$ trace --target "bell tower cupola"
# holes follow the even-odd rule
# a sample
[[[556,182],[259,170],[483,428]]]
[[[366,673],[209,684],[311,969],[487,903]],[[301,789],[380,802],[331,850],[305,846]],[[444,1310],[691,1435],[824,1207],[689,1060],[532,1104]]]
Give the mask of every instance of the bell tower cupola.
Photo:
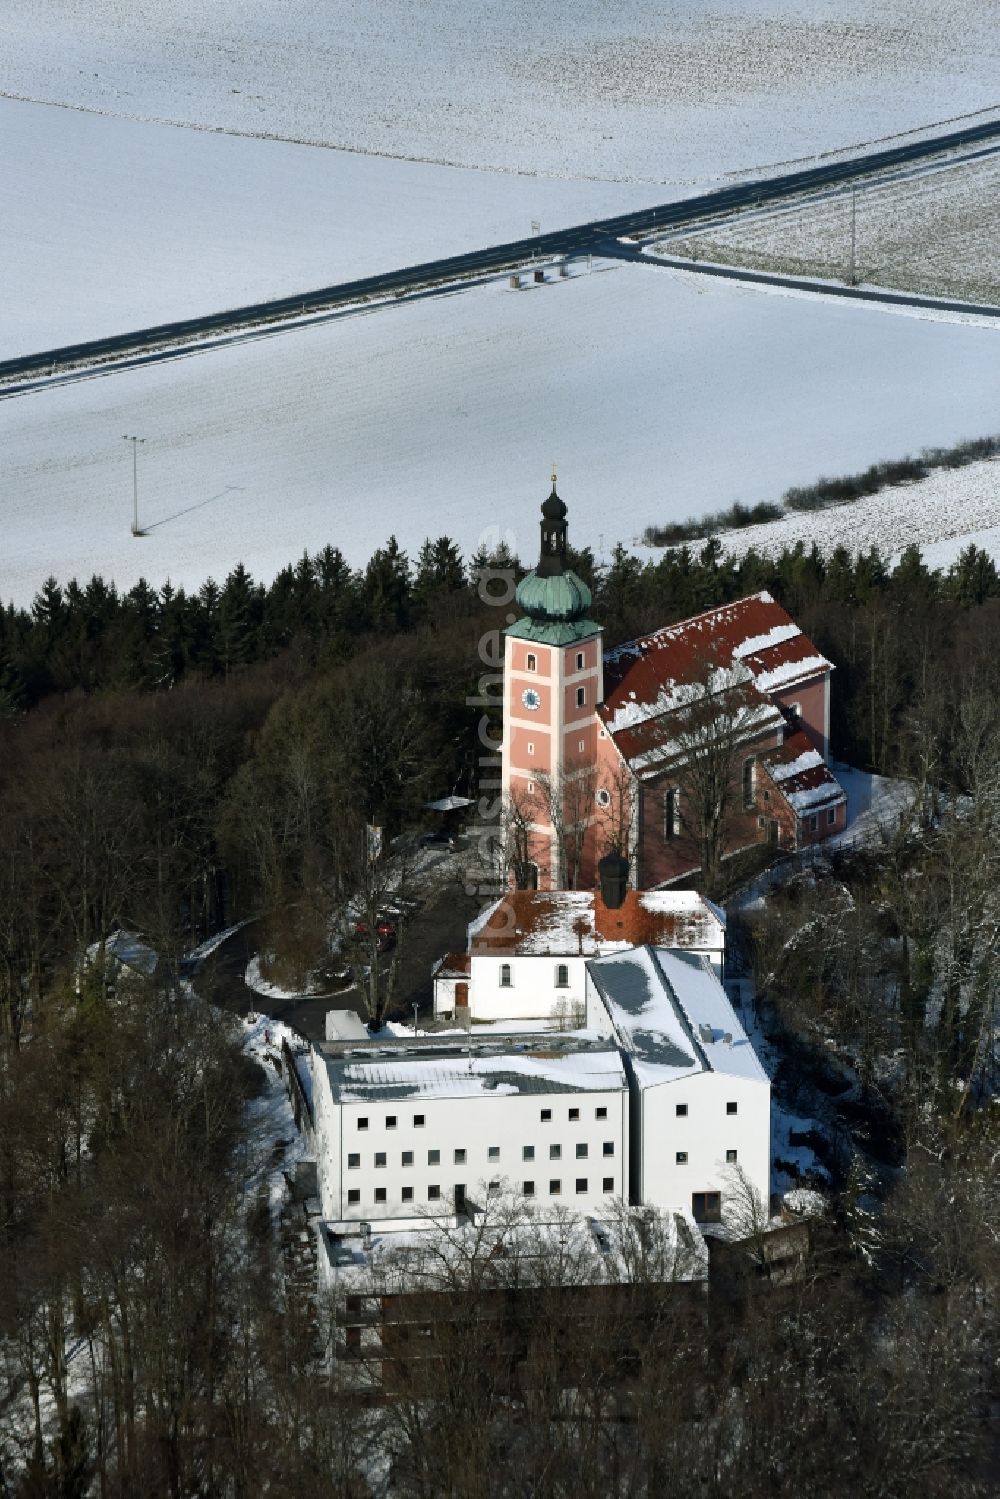
[[[551,492],[541,506],[541,540],[539,562],[535,572],[539,577],[561,576],[567,569],[567,507],[557,494],[556,485],[556,475],[553,470]]]

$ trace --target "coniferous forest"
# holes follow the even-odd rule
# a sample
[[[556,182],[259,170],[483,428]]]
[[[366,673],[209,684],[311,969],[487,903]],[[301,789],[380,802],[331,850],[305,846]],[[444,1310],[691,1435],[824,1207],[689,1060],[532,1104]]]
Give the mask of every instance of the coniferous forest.
[[[386,1403],[340,1386],[317,1359],[311,1323],[283,1289],[265,1230],[240,1200],[248,1147],[243,1110],[262,1085],[221,1012],[176,998],[181,955],[216,930],[254,916],[290,947],[316,948],[367,823],[393,833],[420,826],[429,797],[478,793],[481,640],[507,622],[482,579],[522,571],[507,553],[465,558],[443,537],[409,560],[392,539],[357,571],[332,547],[287,567],[266,587],[241,568],[196,592],[48,580],[30,607],[0,612],[0,1497],[42,1496],[475,1495],[985,1495],[996,1491],[1000,1164],[996,1040],[1000,917],[1000,579],[990,558],[971,546],[947,572],[929,572],[913,548],[898,561],[804,551],[727,561],[717,541],[642,563],[619,547],[607,565],[575,552],[608,646],[754,591],[768,589],[834,664],[832,750],[839,761],[912,783],[915,814],[878,844],[825,858],[781,887],[762,914],[732,923],[737,957],[756,980],[763,1022],[782,1052],[782,1087],[835,1094],[848,1075],[855,1087],[825,1148],[828,1212],[803,1276],[780,1288],[752,1269],[703,1303],[667,1296],[646,1301],[626,1350],[597,1316],[564,1328],[553,1299],[522,1329],[511,1369],[483,1357],[483,1333],[441,1339],[432,1379]],[[122,1006],[81,968],[82,955],[118,927],[140,932],[165,962]]]

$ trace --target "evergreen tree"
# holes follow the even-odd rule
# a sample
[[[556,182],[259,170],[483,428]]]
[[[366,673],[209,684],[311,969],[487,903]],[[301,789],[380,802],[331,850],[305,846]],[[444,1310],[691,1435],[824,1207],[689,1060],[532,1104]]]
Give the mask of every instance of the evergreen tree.
[[[364,593],[366,614],[371,627],[381,632],[406,629],[409,621],[410,601],[410,565],[406,554],[400,549],[395,536],[391,536],[385,548],[380,548],[373,554],[365,573]]]
[[[218,612],[222,662],[225,674],[256,659],[262,611],[261,590],[253,581],[243,564],[239,562],[228,577],[220,595]]]
[[[970,543],[949,570],[948,583],[952,597],[962,606],[978,605],[1000,593],[1000,583],[996,568],[989,554]]]

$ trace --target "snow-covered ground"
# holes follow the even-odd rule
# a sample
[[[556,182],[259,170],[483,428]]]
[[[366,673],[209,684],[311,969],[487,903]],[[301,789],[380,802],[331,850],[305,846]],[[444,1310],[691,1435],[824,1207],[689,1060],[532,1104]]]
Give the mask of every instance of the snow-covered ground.
[[[801,542],[808,547],[815,543],[825,555],[842,546],[853,554],[875,546],[885,558],[895,558],[912,542],[918,545],[928,566],[947,568],[964,548],[973,542],[1000,560],[1000,459],[989,459],[955,470],[937,469],[920,481],[893,487],[846,504],[809,512],[790,512],[780,520],[719,535],[726,554],[739,557],[751,548],[772,556]],[[996,370],[989,377],[995,403],[1000,383]],[[908,449],[904,446],[882,456],[895,457]],[[853,466],[844,462],[839,472],[853,472]],[[972,437],[971,423],[966,435]]]
[[[453,0],[324,0],[185,0],[183,7],[163,0],[6,0],[0,40],[0,89],[23,98],[58,101],[117,115],[187,121],[204,126],[518,172],[673,180],[802,156],[997,104],[998,26],[997,0],[953,0],[946,6],[906,0],[725,0],[707,7],[702,0],[578,0],[510,0],[504,5],[457,6]]]
[[[648,525],[769,497],[828,472],[852,472],[881,458],[990,431],[996,427],[997,330],[764,291],[656,267],[615,262],[565,282],[513,292],[502,282],[440,298],[382,307],[139,370],[97,377],[0,402],[0,599],[27,603],[46,576],[103,575],[127,586],[140,577],[193,587],[242,561],[262,579],[302,553],[332,543],[359,564],[392,532],[412,552],[427,535],[449,534],[468,552],[498,523],[527,559],[536,553],[538,512],[553,459],[570,509],[572,541],[608,554],[617,539],[630,543]],[[132,473],[124,432],[147,438],[139,459],[139,509],[147,536],[131,537]]]
[[[981,303],[996,303],[1000,293],[1000,154],[984,156],[979,150],[929,170],[904,170],[855,191],[851,187],[825,192],[796,203],[738,217],[699,234],[663,238],[657,246],[664,253],[794,275],[848,278],[854,239],[856,275],[862,284],[899,288],[930,295]]]
[[[0,359],[293,293],[526,236],[536,220],[545,232],[665,199],[665,189],[588,181],[563,181],[451,168],[139,122],[0,99],[4,210],[0,218],[0,259],[4,268],[0,321]]]

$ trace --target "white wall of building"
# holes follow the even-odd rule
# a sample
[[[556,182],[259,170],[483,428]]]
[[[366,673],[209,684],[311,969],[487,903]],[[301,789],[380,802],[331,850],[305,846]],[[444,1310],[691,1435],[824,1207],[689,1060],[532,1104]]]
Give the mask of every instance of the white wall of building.
[[[471,962],[470,1006],[474,1019],[494,1020],[537,1018],[544,1019],[566,1014],[571,1018],[577,1010],[581,1015],[585,1012],[587,991],[585,958],[510,954],[503,957],[473,955]],[[567,970],[568,983],[561,987],[557,982],[560,965]],[[511,983],[506,987],[502,982],[504,964],[509,966]]]
[[[766,1212],[769,1202],[770,1164],[770,1083],[708,1070],[641,1090],[640,1126],[632,1147],[636,1152],[635,1166],[642,1202],[653,1206],[692,1209],[692,1195],[697,1192],[721,1192],[724,1219],[734,1196],[733,1165],[727,1170],[727,1152],[736,1151],[736,1164],[743,1168],[759,1194]],[[677,1161],[678,1152],[686,1153],[686,1162]],[[686,1106],[686,1114],[677,1114],[678,1105]],[[736,1104],[736,1113],[727,1112],[730,1104]]]
[[[534,1182],[534,1198],[524,1198],[548,1209],[558,1203],[575,1212],[597,1213],[628,1192],[628,1093],[624,1090],[497,1093],[474,1097],[417,1097],[339,1104],[333,1100],[325,1060],[313,1052],[314,1096],[317,1118],[317,1161],[323,1217],[332,1221],[372,1221],[453,1211],[455,1184],[465,1186],[467,1202],[484,1201],[490,1181],[500,1181],[522,1197],[524,1182]],[[562,1183],[559,1193],[549,1191],[552,1180]],[[586,1190],[577,1192],[577,1179],[587,1182]],[[534,1159],[525,1159],[525,1149],[534,1149]],[[551,1158],[554,1145],[560,1148],[559,1159]],[[455,1160],[456,1151],[465,1151],[465,1160]],[[430,1196],[431,1186],[439,1187],[439,1197]],[[385,1165],[376,1165],[376,1156],[385,1156]],[[412,1156],[412,1164],[403,1164],[406,1152]]]

